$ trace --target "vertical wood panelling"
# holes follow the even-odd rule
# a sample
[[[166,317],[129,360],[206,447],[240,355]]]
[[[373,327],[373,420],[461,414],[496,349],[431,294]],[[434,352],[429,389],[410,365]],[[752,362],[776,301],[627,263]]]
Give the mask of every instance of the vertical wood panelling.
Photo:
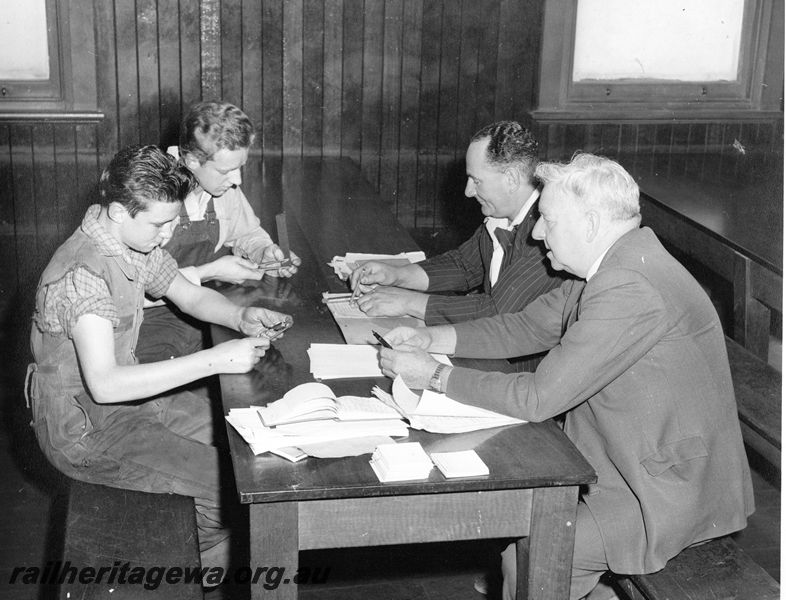
[[[460,48],[460,63],[458,87],[459,106],[457,124],[457,130],[460,137],[466,140],[477,130],[476,123],[476,108],[478,104],[477,91],[477,80],[479,48],[484,32],[478,30],[482,17],[483,7],[480,3],[473,0],[461,0],[461,17],[459,35],[461,41]]]
[[[324,101],[322,114],[323,128],[323,145],[324,153],[328,155],[339,155],[341,151],[341,132],[343,116],[342,107],[342,80],[343,74],[342,65],[343,15],[343,0],[324,0],[324,70],[323,85]]]
[[[343,0],[342,55],[342,109],[341,132],[341,156],[348,156],[360,164],[363,74],[363,29],[364,25],[363,14],[364,0]]]
[[[363,72],[361,96],[361,143],[360,164],[367,179],[377,188],[379,184],[380,154],[380,126],[382,110],[382,87],[384,44],[384,3],[373,0],[365,0],[363,14]]]
[[[390,205],[395,214],[398,214],[398,205],[399,193],[398,182],[400,145],[401,83],[402,48],[402,29],[404,0],[392,0],[385,3],[382,94],[383,99],[381,112],[380,151],[381,159],[379,180],[380,190],[383,200]]]
[[[439,111],[440,71],[443,1],[424,2],[423,8],[421,45],[420,50],[420,87],[418,120],[417,163],[417,172],[416,205],[414,227],[433,227],[435,197],[434,190],[436,178]]]
[[[178,0],[158,0],[157,15],[158,22],[157,29],[157,44],[159,56],[159,90],[156,96],[159,109],[159,132],[158,143],[165,147],[177,143],[181,104],[180,52],[181,44],[177,43],[179,34],[179,21]]]
[[[119,141],[119,147],[140,143],[139,117],[140,113],[139,83],[135,3],[116,0],[114,14],[115,18],[114,24],[117,77],[117,101]]]
[[[283,69],[282,30],[283,9],[282,0],[263,0],[262,9],[262,83],[263,87],[262,100],[262,121],[260,125],[262,132],[262,147],[265,152],[281,152],[282,146],[283,124],[283,107],[282,100],[283,88],[282,73]]]
[[[202,98],[207,99],[213,99],[220,98],[222,93],[221,68],[222,53],[221,18],[221,0],[200,0],[200,46],[201,68],[201,82]]]
[[[324,52],[325,34],[324,26],[325,6],[323,0],[304,0],[303,9],[303,82],[302,121],[303,153],[311,155],[321,155],[323,144],[323,98],[324,64],[325,56]]]
[[[421,68],[420,53],[422,33],[423,0],[404,0],[403,22],[400,109],[398,191],[397,217],[404,226],[411,227],[415,226],[416,192],[416,185],[418,174],[417,151],[419,124],[419,100],[421,92]]]
[[[30,296],[33,292],[32,280],[36,278],[40,267],[37,259],[36,236],[37,227],[36,216],[36,180],[34,166],[33,127],[27,124],[13,125],[10,131],[11,161],[13,165],[12,196],[14,200],[14,238],[16,262],[15,269],[19,298],[15,299],[17,302]],[[44,177],[51,176],[45,173]]]
[[[106,148],[108,152],[119,147],[119,126],[118,122],[119,106],[119,94],[118,83],[114,4],[110,2],[99,2],[95,4],[96,36],[96,48],[101,48],[102,52],[96,52],[97,87],[98,105],[105,115],[99,126],[101,134],[102,146]]]
[[[178,0],[179,38],[179,60],[178,67],[180,75],[181,103],[181,110],[176,121],[178,125],[182,115],[187,111],[189,106],[202,99],[201,87],[202,77],[200,51],[200,18],[199,3],[192,0]],[[170,44],[175,45],[171,39]]]
[[[55,185],[56,177],[56,167],[53,125],[41,123],[32,126],[32,159],[33,193],[32,202],[33,208],[31,215],[35,223],[34,234],[34,247],[33,264],[39,265],[50,256],[61,241],[58,237],[58,228],[56,220],[57,193]]]
[[[244,27],[241,0],[221,0],[219,28],[220,32],[220,62],[221,66],[219,94],[209,99],[223,99],[237,105],[242,105],[244,84],[243,77],[243,40],[242,33]]]
[[[12,159],[12,141],[10,131],[11,125],[0,124],[0,188],[3,192],[3,199],[0,203],[0,300],[4,308],[17,296],[18,288],[17,268],[18,262],[15,231],[16,225],[15,205],[16,201],[14,181],[15,164]]]
[[[138,143],[159,142],[161,136],[160,123],[159,102],[161,95],[161,81],[159,81],[158,22],[157,0],[136,0],[137,47],[139,98],[139,116],[140,128]]]
[[[478,50],[478,62],[476,84],[477,90],[476,99],[475,120],[470,136],[479,128],[495,120],[495,100],[497,93],[497,65],[499,30],[500,26],[499,17],[499,2],[492,2],[486,4],[480,14],[480,20],[471,31],[480,39]]]
[[[261,126],[263,121],[262,114],[262,97],[263,91],[262,70],[260,66],[262,62],[262,6],[258,0],[243,0],[242,7],[242,13],[243,17],[241,25],[242,49],[242,88],[243,92],[241,102],[242,107],[253,123],[258,132],[258,144],[262,141]]]
[[[303,0],[291,0],[284,3],[283,12],[282,42],[283,50],[283,63],[286,67],[283,72],[283,152],[289,154],[301,154],[303,149],[303,15]]]

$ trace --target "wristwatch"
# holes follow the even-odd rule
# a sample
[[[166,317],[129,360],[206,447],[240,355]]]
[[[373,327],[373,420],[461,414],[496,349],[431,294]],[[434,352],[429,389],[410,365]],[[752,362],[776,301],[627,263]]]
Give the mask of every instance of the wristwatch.
[[[441,376],[442,372],[446,369],[447,365],[440,363],[436,368],[433,374],[430,379],[429,384],[429,388],[434,391],[442,393],[444,392],[443,385],[441,380]]]

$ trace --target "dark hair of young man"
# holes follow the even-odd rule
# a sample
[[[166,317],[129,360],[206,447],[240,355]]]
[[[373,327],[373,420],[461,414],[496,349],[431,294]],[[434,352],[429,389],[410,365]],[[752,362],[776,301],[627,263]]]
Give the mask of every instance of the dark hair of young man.
[[[114,201],[123,205],[132,218],[145,209],[149,201],[172,202],[182,201],[191,189],[192,181],[190,174],[175,158],[153,145],[145,146],[129,146],[119,151],[104,170],[99,180],[99,193],[101,205],[107,206]]]

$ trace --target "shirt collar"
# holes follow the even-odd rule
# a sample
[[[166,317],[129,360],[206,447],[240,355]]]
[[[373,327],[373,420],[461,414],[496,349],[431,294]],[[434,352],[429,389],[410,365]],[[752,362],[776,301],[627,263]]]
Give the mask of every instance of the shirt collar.
[[[89,207],[83,219],[81,229],[95,244],[100,253],[105,256],[115,258],[123,271],[130,279],[135,279],[139,270],[146,264],[147,256],[128,248],[108,232],[98,219],[101,212],[101,205],[95,204]]]
[[[535,189],[512,221],[510,221],[506,218],[486,217],[485,224],[487,230],[493,239],[496,239],[493,233],[495,229],[500,228],[510,230],[519,225],[524,220],[539,197],[539,190]]]
[[[590,278],[596,274],[603,259],[610,249],[613,243],[608,246],[594,262],[591,266],[585,278],[589,282]]]

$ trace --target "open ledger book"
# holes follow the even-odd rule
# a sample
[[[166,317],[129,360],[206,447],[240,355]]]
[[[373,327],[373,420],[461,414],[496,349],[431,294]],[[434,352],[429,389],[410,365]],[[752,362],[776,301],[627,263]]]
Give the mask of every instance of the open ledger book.
[[[458,433],[514,424],[526,423],[526,421],[456,401],[443,394],[424,389],[420,396],[408,388],[398,375],[392,384],[392,395],[375,386],[371,392],[384,403],[397,408],[409,422],[410,427],[436,433]]]
[[[328,386],[316,381],[299,385],[289,391],[280,399],[257,409],[263,423],[267,428],[286,424],[327,419],[336,419],[340,421],[363,421],[381,419],[402,419],[399,412],[375,397],[336,396]]]

